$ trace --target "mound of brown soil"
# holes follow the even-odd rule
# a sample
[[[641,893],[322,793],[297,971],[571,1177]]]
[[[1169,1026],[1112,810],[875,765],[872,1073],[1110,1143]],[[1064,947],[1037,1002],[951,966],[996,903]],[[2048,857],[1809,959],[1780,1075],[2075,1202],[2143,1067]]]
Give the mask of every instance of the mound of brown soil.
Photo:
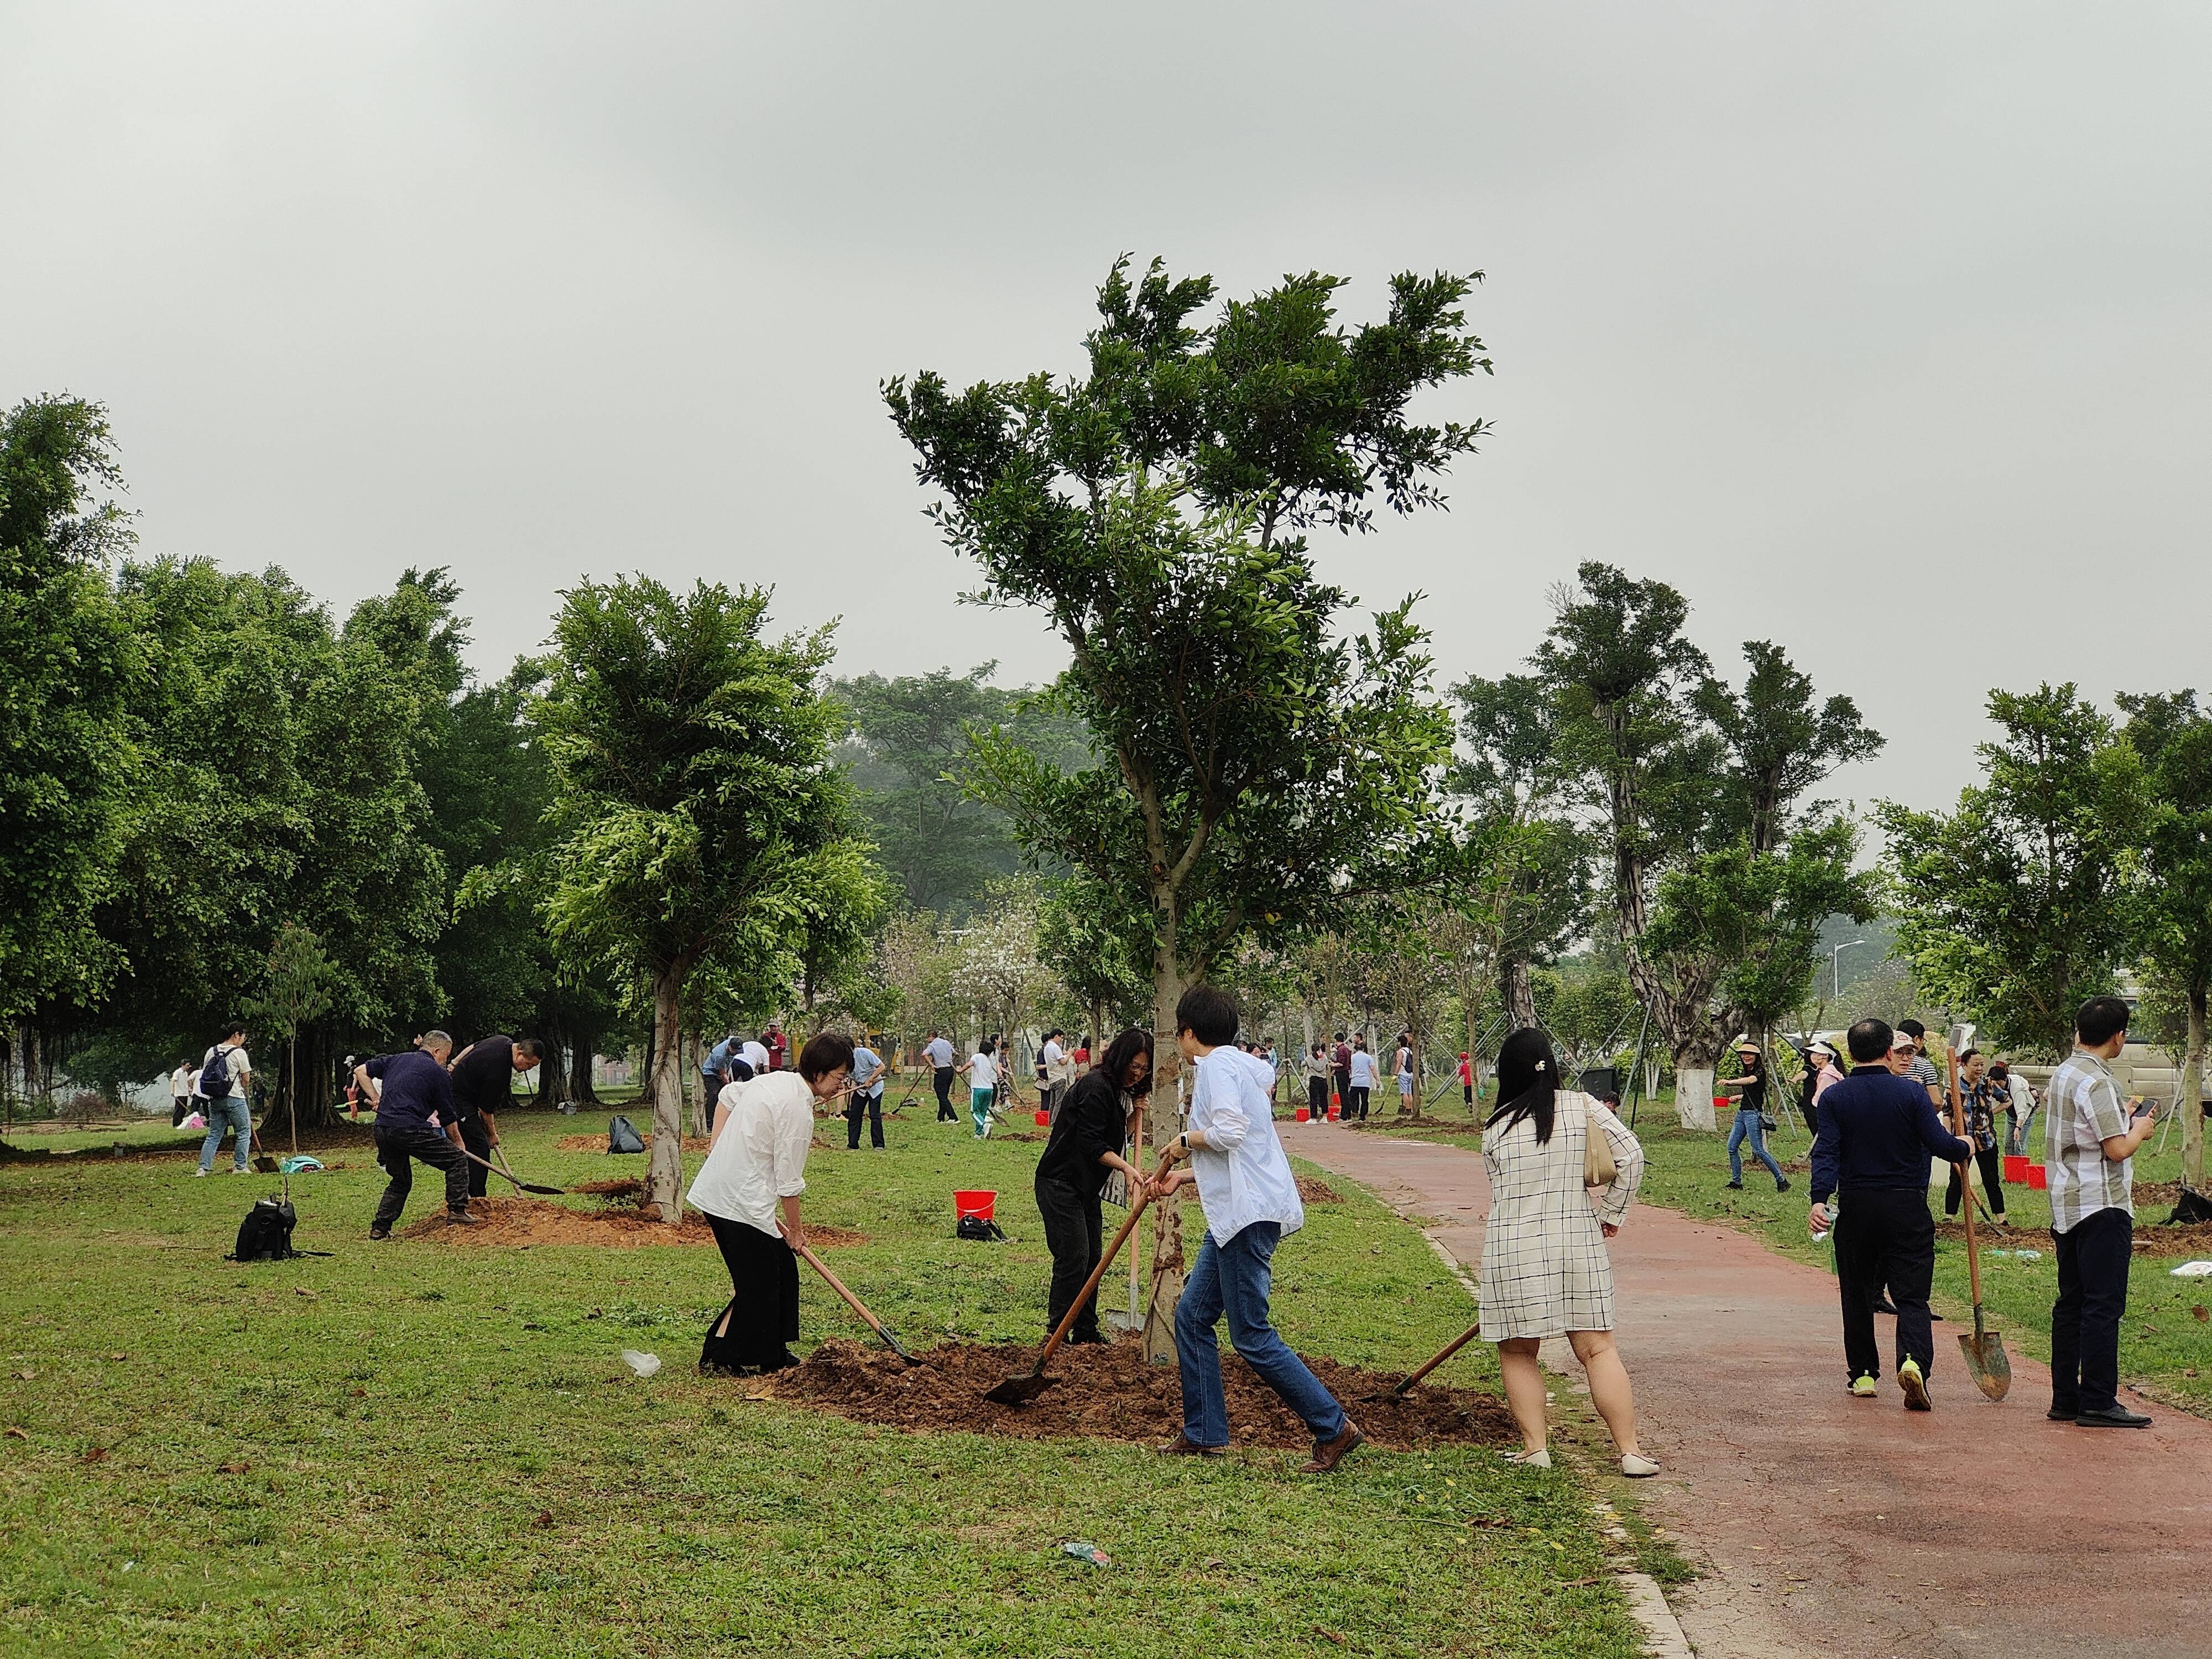
[[[608,1137],[602,1132],[598,1133],[564,1135],[555,1143],[559,1150],[576,1152],[606,1152]],[[687,1152],[704,1153],[710,1149],[711,1138],[686,1134],[681,1139],[682,1149]],[[640,1131],[648,1152],[653,1139],[651,1133]]]
[[[1411,1127],[1427,1129],[1464,1131],[1480,1127],[1479,1121],[1470,1118],[1447,1119],[1425,1114],[1400,1115],[1376,1113],[1365,1121],[1356,1121],[1344,1126],[1359,1131],[1380,1131]]]
[[[2133,1237],[2134,1254],[2156,1256],[2212,1255],[2212,1222],[2183,1225],[2160,1225],[2140,1212],[2140,1205]],[[1984,1223],[1977,1226],[1977,1241],[1983,1249],[2038,1248],[2048,1254],[2051,1249],[2050,1234],[2040,1229],[1994,1229]],[[1936,1231],[1938,1238],[1963,1243],[1966,1230],[1960,1221],[1939,1223]]]
[[[1182,1423],[1176,1368],[1147,1364],[1136,1340],[1060,1350],[1050,1370],[1059,1381],[1026,1407],[1006,1407],[984,1400],[987,1390],[1034,1365],[1036,1347],[945,1343],[921,1355],[925,1364],[911,1369],[884,1350],[840,1339],[824,1342],[799,1367],[750,1383],[753,1395],[806,1403],[849,1418],[912,1430],[933,1429],[995,1433],[1027,1440],[1072,1437],[1164,1442]],[[1418,1385],[1401,1399],[1369,1401],[1364,1396],[1387,1391],[1399,1378],[1309,1357],[1307,1362],[1376,1446],[1401,1450],[1440,1442],[1498,1443],[1517,1437],[1504,1401],[1487,1393]],[[1304,1449],[1311,1442],[1300,1422],[1240,1358],[1226,1354],[1222,1367],[1232,1437],[1238,1445]]]
[[[1307,1203],[1338,1203],[1342,1201],[1341,1194],[1326,1182],[1316,1177],[1301,1176],[1297,1177],[1297,1189],[1301,1200]]]
[[[2165,1256],[2212,1256],[2212,1223],[2199,1223],[2183,1225],[2143,1224],[2143,1218],[2138,1214],[2133,1241],[2135,1254]]]
[[[471,1200],[471,1212],[481,1218],[475,1226],[453,1226],[441,1210],[403,1229],[400,1237],[454,1244],[523,1248],[542,1245],[582,1244],[618,1248],[675,1245],[714,1245],[712,1232],[703,1218],[687,1209],[678,1224],[671,1226],[633,1206],[611,1206],[589,1211],[536,1198],[484,1198]],[[811,1224],[807,1228],[810,1244],[817,1249],[848,1248],[868,1243],[867,1236],[848,1230]]]

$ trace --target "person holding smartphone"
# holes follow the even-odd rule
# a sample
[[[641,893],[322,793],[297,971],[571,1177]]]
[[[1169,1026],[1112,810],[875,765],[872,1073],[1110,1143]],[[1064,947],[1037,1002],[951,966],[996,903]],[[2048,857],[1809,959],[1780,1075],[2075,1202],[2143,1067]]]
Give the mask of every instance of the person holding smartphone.
[[[2085,1001],[2076,1016],[2075,1051],[2053,1075],[2045,1095],[2048,1183],[2058,1285],[2051,1323],[2052,1401],[2046,1417],[2086,1427],[2146,1428],[2152,1419],[2118,1401],[2119,1328],[2126,1306],[2132,1250],[2131,1158],[2156,1127],[2156,1108],[2147,1102],[2124,1106],[2108,1065],[2124,1048],[2130,1009],[2122,998],[2101,995]]]

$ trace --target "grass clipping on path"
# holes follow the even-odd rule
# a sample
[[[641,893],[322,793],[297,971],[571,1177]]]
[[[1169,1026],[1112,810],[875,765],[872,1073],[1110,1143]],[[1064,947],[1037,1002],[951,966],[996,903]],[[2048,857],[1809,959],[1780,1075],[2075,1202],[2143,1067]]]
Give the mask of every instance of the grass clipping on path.
[[[1049,1370],[1056,1382],[1026,1407],[1004,1407],[984,1400],[988,1389],[1033,1367],[1038,1349],[1034,1346],[943,1344],[920,1356],[925,1364],[911,1368],[883,1349],[840,1339],[824,1341],[803,1364],[752,1383],[750,1395],[798,1401],[855,1419],[907,1429],[956,1430],[1033,1440],[1070,1437],[1140,1441],[1169,1438],[1182,1424],[1180,1386],[1176,1368],[1148,1364],[1137,1340],[1061,1348]],[[1306,1357],[1306,1362],[1376,1447],[1407,1450],[1443,1443],[1491,1444],[1518,1438],[1504,1402],[1486,1392],[1418,1385],[1401,1398],[1368,1400],[1393,1388],[1403,1375],[1381,1375],[1322,1358]],[[1221,1368],[1234,1444],[1304,1449],[1312,1438],[1299,1420],[1240,1357],[1225,1353]]]
[[[524,1198],[471,1198],[470,1212],[478,1218],[476,1226],[452,1225],[442,1209],[401,1230],[400,1237],[457,1245],[514,1248],[578,1244],[618,1248],[681,1245],[714,1247],[713,1233],[702,1216],[688,1210],[673,1227],[636,1207],[614,1206],[588,1211],[548,1200]],[[807,1230],[809,1243],[817,1249],[855,1247],[870,1242],[866,1235],[842,1228],[810,1224]]]

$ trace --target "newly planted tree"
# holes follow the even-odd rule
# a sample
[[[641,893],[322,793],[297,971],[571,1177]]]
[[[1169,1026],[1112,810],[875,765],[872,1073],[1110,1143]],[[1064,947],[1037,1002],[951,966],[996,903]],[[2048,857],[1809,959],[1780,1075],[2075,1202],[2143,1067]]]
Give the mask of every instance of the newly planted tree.
[[[830,655],[828,629],[772,641],[763,638],[767,592],[700,583],[687,595],[639,576],[580,586],[564,595],[545,687],[531,712],[553,771],[552,844],[542,910],[556,944],[649,986],[654,1038],[648,1088],[654,1127],[646,1200],[670,1224],[679,1218],[681,1097],[678,1034],[686,984],[710,960],[725,971],[791,978],[807,927],[827,909],[877,902],[865,847],[849,834],[845,787],[827,760],[841,716],[817,687]]]

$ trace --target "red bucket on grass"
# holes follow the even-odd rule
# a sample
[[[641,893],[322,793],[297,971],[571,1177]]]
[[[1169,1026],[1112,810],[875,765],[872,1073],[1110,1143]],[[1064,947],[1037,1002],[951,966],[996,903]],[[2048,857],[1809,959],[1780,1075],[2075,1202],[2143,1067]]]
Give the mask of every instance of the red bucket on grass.
[[[2002,1158],[2002,1179],[2006,1184],[2022,1184],[2028,1181],[2029,1159],[2026,1155],[2004,1155]]]
[[[1340,1119],[1341,1108],[1340,1104],[1333,1101],[1328,1114],[1328,1119],[1331,1121],[1335,1121]]]
[[[1048,1126],[1052,1121],[1049,1112],[1044,1109],[1038,1109],[1035,1114],[1035,1122],[1041,1127]]]
[[[1310,1109],[1306,1107],[1297,1107],[1295,1111],[1295,1121],[1300,1122],[1309,1121],[1310,1118]]]
[[[956,1190],[953,1195],[956,1211],[956,1220],[972,1216],[985,1221],[993,1220],[996,1190]]]
[[[2039,1164],[2030,1164],[2027,1170],[2027,1185],[2033,1190],[2047,1190],[2047,1176],[2045,1166]]]

